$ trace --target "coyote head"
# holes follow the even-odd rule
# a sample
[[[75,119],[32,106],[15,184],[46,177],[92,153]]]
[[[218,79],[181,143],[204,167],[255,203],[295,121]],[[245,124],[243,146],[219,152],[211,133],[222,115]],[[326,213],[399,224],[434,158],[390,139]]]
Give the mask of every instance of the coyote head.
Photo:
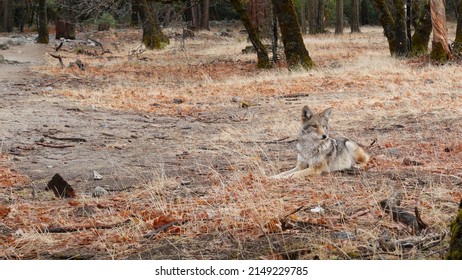
[[[299,139],[308,138],[312,140],[326,140],[329,136],[329,130],[328,123],[330,116],[332,112],[332,108],[329,108],[318,114],[314,114],[308,106],[304,106],[302,110],[302,127],[299,133]]]

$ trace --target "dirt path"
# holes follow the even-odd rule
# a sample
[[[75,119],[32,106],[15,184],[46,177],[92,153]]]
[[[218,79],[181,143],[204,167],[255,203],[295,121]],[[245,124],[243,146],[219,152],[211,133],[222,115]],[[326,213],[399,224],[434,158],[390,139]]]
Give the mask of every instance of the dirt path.
[[[194,136],[214,129],[214,125],[206,125],[191,119],[151,116],[135,113],[104,110],[82,105],[64,98],[45,96],[40,93],[51,89],[53,83],[37,79],[29,69],[30,66],[39,65],[49,47],[28,43],[22,46],[13,46],[9,50],[0,52],[8,61],[19,61],[14,64],[1,64],[0,79],[2,85],[0,89],[0,123],[2,139],[1,151],[12,155],[14,166],[17,171],[28,176],[37,189],[42,190],[54,174],[58,173],[80,192],[89,193],[97,186],[103,186],[113,190],[124,189],[140,183],[145,183],[168,172],[168,176],[175,179],[181,184],[189,184],[193,181],[200,185],[201,175],[205,180],[209,172],[191,167],[191,163],[202,165],[206,169],[220,160],[217,153],[206,148],[208,143],[194,143],[197,147],[196,152],[204,155],[199,160],[190,149]],[[103,180],[94,180],[92,171],[96,171],[103,176]]]

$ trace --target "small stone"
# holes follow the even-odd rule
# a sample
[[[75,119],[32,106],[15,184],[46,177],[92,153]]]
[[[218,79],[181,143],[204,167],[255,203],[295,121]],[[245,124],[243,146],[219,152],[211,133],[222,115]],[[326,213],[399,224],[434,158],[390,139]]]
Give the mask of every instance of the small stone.
[[[235,96],[231,98],[231,102],[235,102],[236,103],[241,101],[242,100],[238,97]]]
[[[322,207],[318,206],[309,210],[313,213],[323,213],[324,211],[324,209]]]
[[[93,171],[93,179],[96,180],[101,180],[103,179],[102,175],[97,172],[98,171]]]
[[[343,231],[341,232],[336,232],[332,233],[332,237],[335,239],[342,240],[353,240],[355,239],[355,235],[352,233],[347,231]]]
[[[109,192],[105,189],[103,187],[97,186],[92,193],[92,197],[101,197],[109,194]]]
[[[181,98],[174,98],[173,101],[174,104],[180,104],[184,103],[184,100]]]

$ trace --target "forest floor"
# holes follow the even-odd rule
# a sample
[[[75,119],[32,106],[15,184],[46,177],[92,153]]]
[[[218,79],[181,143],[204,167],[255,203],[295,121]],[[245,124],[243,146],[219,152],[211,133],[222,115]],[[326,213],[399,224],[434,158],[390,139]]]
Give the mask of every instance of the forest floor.
[[[256,70],[256,55],[241,52],[249,43],[237,27],[214,27],[211,31],[197,32],[193,38],[181,40],[180,30],[166,29],[172,43],[162,51],[147,51],[140,47],[141,30],[130,29],[80,33],[76,41],[67,41],[57,52],[58,39],[45,46],[33,44],[33,35],[0,35],[0,43],[10,40],[9,49],[0,51],[6,60],[0,66],[0,131],[0,259],[436,259],[444,258],[449,242],[448,230],[462,196],[462,82],[461,64],[455,61],[443,66],[433,65],[425,57],[401,60],[390,57],[381,27],[363,27],[360,34],[305,36],[305,43],[318,69],[306,72],[288,72],[283,65],[267,70]],[[355,140],[366,148],[372,159],[367,171],[339,172],[303,179],[272,180],[267,177],[294,167],[296,158],[294,139],[299,126],[300,109],[307,104],[316,111],[331,107],[335,108],[330,124],[332,131]],[[424,230],[396,220],[379,205],[382,200],[399,197],[402,210],[413,216],[416,209],[428,227]],[[76,192],[71,198],[58,198],[45,187],[55,174],[60,174]],[[99,197],[92,197],[96,187],[102,187],[110,192]],[[61,55],[64,67],[54,58],[48,54]],[[84,64],[84,71],[73,63],[78,59]],[[95,180],[94,170],[103,177]],[[101,43],[102,47],[94,44],[89,38]]]

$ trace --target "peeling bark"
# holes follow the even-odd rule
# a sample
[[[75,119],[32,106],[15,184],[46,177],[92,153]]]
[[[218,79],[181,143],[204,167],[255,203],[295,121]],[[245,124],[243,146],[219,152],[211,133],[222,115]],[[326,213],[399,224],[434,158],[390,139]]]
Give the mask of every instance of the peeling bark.
[[[433,39],[432,42],[432,50],[430,55],[433,60],[442,63],[444,63],[450,58],[451,54],[448,43],[447,36],[446,16],[445,9],[444,0],[430,0],[430,7],[432,22]]]

